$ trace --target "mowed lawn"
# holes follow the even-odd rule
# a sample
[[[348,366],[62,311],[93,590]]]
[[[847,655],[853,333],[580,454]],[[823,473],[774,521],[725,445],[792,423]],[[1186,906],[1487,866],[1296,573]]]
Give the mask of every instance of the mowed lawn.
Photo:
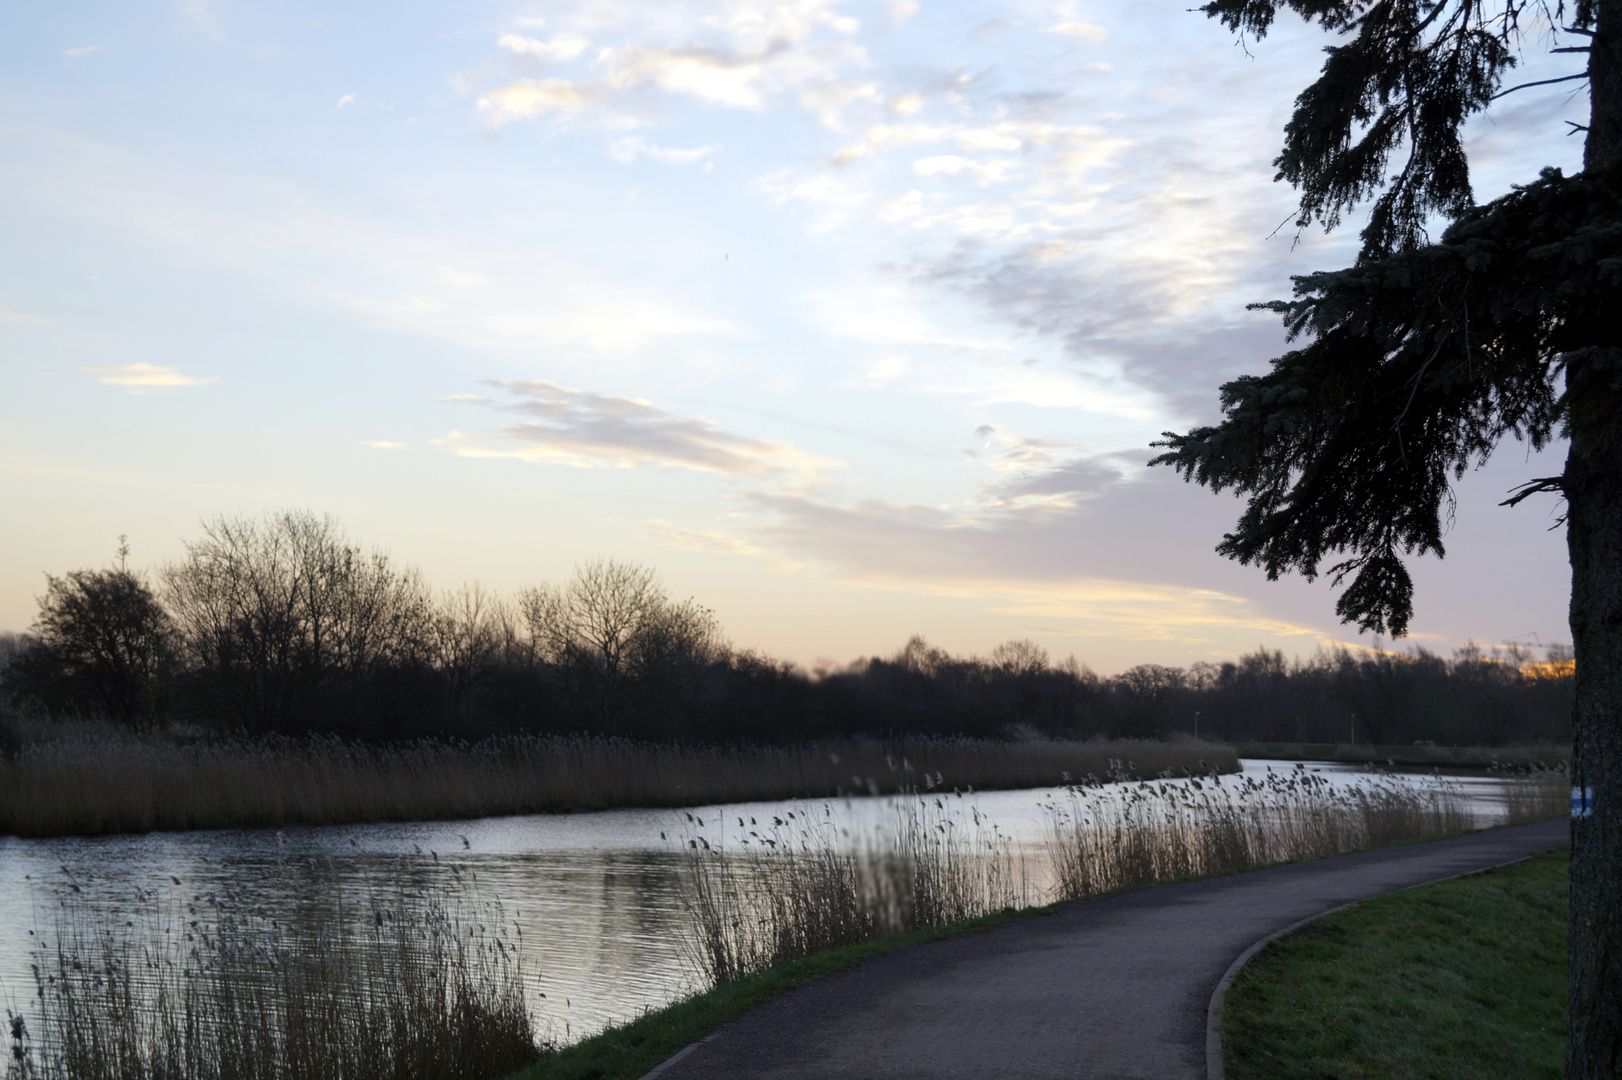
[[[1567,999],[1568,848],[1497,870],[1426,886],[1359,903],[1269,946],[1244,969],[1226,998],[1222,1026],[1226,1073],[1233,1080],[1308,1078],[1315,1080],[1476,1080],[1481,1077],[1560,1078],[1563,1072]]]

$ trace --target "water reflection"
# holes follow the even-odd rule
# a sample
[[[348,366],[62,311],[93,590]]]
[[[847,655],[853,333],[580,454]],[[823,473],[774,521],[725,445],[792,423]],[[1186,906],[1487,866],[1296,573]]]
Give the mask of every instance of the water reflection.
[[[352,889],[365,880],[379,885],[416,860],[455,861],[483,892],[500,899],[523,937],[535,1015],[543,1036],[571,1042],[697,989],[701,978],[686,948],[678,872],[685,838],[700,834],[732,843],[748,834],[748,822],[805,810],[854,842],[890,826],[896,813],[892,800],[865,798],[804,804],[756,803],[694,809],[692,823],[681,810],[623,810],[571,815],[540,815],[461,822],[431,822],[266,830],[219,830],[121,837],[38,840],[0,839],[0,1000],[14,1007],[32,995],[28,930],[50,927],[51,890],[72,878],[111,916],[135,887],[159,887],[174,898],[234,891],[273,909],[288,904],[307,875],[298,869],[317,862]],[[935,793],[967,814],[973,806],[1027,857],[1034,887],[1043,886],[1039,849],[1047,822],[1040,805],[1064,792],[1060,788],[1001,792]],[[1444,778],[1466,797],[1480,826],[1501,818],[1502,782],[1480,775]],[[1364,768],[1323,763],[1310,765],[1338,787],[1356,783]],[[1292,766],[1246,760],[1244,772],[1260,776]]]

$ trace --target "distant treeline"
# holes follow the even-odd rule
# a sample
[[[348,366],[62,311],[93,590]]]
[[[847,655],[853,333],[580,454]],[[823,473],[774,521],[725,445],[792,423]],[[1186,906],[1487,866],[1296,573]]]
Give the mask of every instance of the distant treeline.
[[[1466,647],[1447,659],[1426,651],[1321,650],[1304,662],[1262,649],[1231,663],[1139,667],[1103,678],[1072,659],[1056,664],[1034,642],[1010,641],[983,657],[954,657],[915,637],[896,655],[811,674],[787,662],[728,645],[712,613],[693,600],[674,600],[647,568],[608,559],[586,563],[563,585],[539,585],[502,598],[476,585],[438,594],[414,571],[350,542],[333,519],[288,511],[258,519],[222,517],[206,524],[184,558],[148,574],[128,568],[126,547],[113,566],[49,578],[34,627],[25,635],[0,635],[0,695],[6,709],[106,717],[139,729],[177,724],[232,733],[332,734],[377,741],[424,737],[584,733],[681,742],[768,743],[862,735],[938,735],[1156,738],[1195,730],[1208,739],[1391,743],[1416,741],[1484,745],[1569,741],[1573,679],[1569,651],[1555,647],[1538,662],[1523,650]]]

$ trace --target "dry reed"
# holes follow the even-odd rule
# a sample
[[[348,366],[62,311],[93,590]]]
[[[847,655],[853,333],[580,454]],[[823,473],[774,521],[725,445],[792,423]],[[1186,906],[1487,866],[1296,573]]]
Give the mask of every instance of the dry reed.
[[[996,911],[1030,905],[1030,890],[1023,863],[1002,831],[970,807],[968,820],[937,797],[909,795],[896,802],[891,828],[886,835],[854,839],[833,823],[827,807],[801,807],[762,826],[739,819],[736,846],[700,835],[686,837],[685,900],[690,919],[689,944],[699,968],[714,985],[728,982],[797,958],[888,935],[965,921]]]
[[[1152,781],[1137,779],[1134,761],[1116,760],[1045,804],[1047,831],[1034,876],[1003,834],[970,806],[967,821],[933,794],[903,793],[892,832],[860,844],[836,832],[825,812],[773,820],[771,828],[740,828],[735,845],[705,836],[689,836],[685,878],[691,947],[701,968],[713,982],[727,982],[793,958],[890,934],[938,926],[1036,902],[1077,899],[1113,889],[1259,864],[1320,857],[1472,827],[1472,817],[1460,794],[1443,780],[1422,785],[1375,773],[1341,789],[1301,766],[1259,780],[1243,776],[1224,781],[1214,769],[1179,781],[1170,767]],[[1042,894],[1031,887],[1033,876],[1049,882]]]
[[[538,1051],[525,1003],[517,942],[508,937],[498,903],[477,898],[453,869],[448,882],[413,888],[400,881],[348,911],[333,890],[307,895],[279,919],[240,897],[210,895],[184,900],[144,890],[114,918],[98,910],[76,880],[61,888],[55,928],[34,951],[34,1015],[10,1014],[11,1051],[6,1080],[479,1080],[502,1076],[534,1059]]]
[[[1386,774],[1372,774],[1355,785],[1339,788],[1300,765],[1278,774],[1269,770],[1264,779],[1244,776],[1227,781],[1215,775],[1179,781],[1166,777],[1124,785],[1118,772],[1101,781],[1071,786],[1065,798],[1048,802],[1048,854],[1052,863],[1056,899],[1076,899],[1119,888],[1268,863],[1320,858],[1354,850],[1472,828],[1473,818],[1462,797],[1443,780],[1421,786]]]
[[[1570,810],[1569,771],[1563,762],[1551,768],[1535,764],[1527,767],[1499,766],[1491,770],[1503,780],[1505,820],[1508,824],[1529,823],[1567,814]]]
[[[31,837],[232,827],[268,827],[406,820],[435,820],[636,806],[690,806],[870,793],[919,784],[927,772],[949,787],[1018,788],[1057,785],[1063,775],[1099,771],[1110,757],[1139,761],[1145,775],[1204,759],[1236,772],[1238,759],[1228,747],[1194,742],[1092,742],[912,739],[736,748],[663,745],[589,737],[501,737],[474,743],[432,740],[377,746],[328,738],[183,742],[161,737],[141,738],[103,723],[41,725],[0,758],[0,833]]]

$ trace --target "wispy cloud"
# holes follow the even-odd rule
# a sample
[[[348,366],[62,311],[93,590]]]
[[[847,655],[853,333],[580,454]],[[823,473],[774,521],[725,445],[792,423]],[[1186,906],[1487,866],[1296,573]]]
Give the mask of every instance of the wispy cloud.
[[[99,45],[86,46],[69,48],[63,51],[63,55],[67,57],[80,57],[90,55],[102,50],[103,46]]]
[[[633,162],[641,155],[665,165],[680,166],[696,164],[711,156],[715,151],[715,147],[707,145],[694,148],[667,148],[654,145],[644,138],[636,136],[627,136],[615,140],[609,144],[609,156],[617,161],[628,164]]]
[[[84,372],[98,376],[97,381],[105,384],[125,387],[131,394],[140,394],[159,389],[204,385],[215,381],[214,377],[200,378],[184,375],[170,366],[157,366],[145,363],[135,363],[121,366],[95,366],[82,368]]]
[[[590,46],[590,41],[585,37],[575,34],[558,34],[545,41],[509,32],[497,40],[498,47],[519,56],[530,58],[545,62],[567,62],[581,55]]]
[[[1110,503],[1081,506],[1004,506],[964,510],[866,500],[838,505],[813,496],[778,493],[749,493],[741,499],[760,516],[741,532],[769,558],[795,562],[834,579],[870,587],[975,600],[988,611],[1025,617],[1043,634],[1059,636],[1117,636],[1137,640],[1223,641],[1228,649],[1264,637],[1295,636],[1311,641],[1320,635],[1311,622],[1246,598],[1251,581],[1213,557],[1190,561],[1183,530],[1158,536],[1141,521],[1124,521],[1112,516],[1145,505],[1142,494],[1117,487]]]
[[[1109,38],[1108,31],[1100,25],[1078,20],[1067,20],[1056,24],[1049,28],[1050,33],[1077,39],[1087,44],[1100,44]]]
[[[661,519],[651,519],[644,523],[644,534],[671,547],[693,551],[742,557],[753,557],[761,554],[763,550],[759,546],[731,533],[715,529],[692,529],[683,527]]]
[[[572,116],[608,103],[606,96],[596,87],[561,78],[527,79],[491,91],[479,99],[478,107],[487,117],[492,127],[498,127],[515,120],[531,119],[545,115]]]
[[[678,468],[748,480],[799,486],[817,484],[827,470],[838,467],[838,462],[802,451],[785,442],[733,436],[708,419],[676,415],[642,400],[564,388],[545,381],[492,381],[514,400],[475,402],[527,418],[486,436],[454,432],[439,442],[463,456],[517,458],[538,463],[588,468]],[[464,396],[458,396],[457,403],[472,403]]]
[[[587,57],[594,38],[564,30],[545,39],[514,33],[500,35],[496,45],[514,63],[561,65],[582,61],[571,77],[523,78],[480,94],[477,106],[492,129],[516,121],[549,117],[558,122],[589,118],[611,131],[644,125],[645,100],[671,96],[730,109],[761,112],[775,95],[798,95],[805,107],[837,127],[837,115],[845,103],[873,92],[873,87],[847,87],[842,74],[866,66],[866,50],[852,41],[862,24],[827,0],[799,0],[789,3],[738,3],[720,11],[685,13],[679,7],[649,20],[609,19],[623,29],[617,38],[606,39]],[[602,11],[580,18],[600,22]]]

